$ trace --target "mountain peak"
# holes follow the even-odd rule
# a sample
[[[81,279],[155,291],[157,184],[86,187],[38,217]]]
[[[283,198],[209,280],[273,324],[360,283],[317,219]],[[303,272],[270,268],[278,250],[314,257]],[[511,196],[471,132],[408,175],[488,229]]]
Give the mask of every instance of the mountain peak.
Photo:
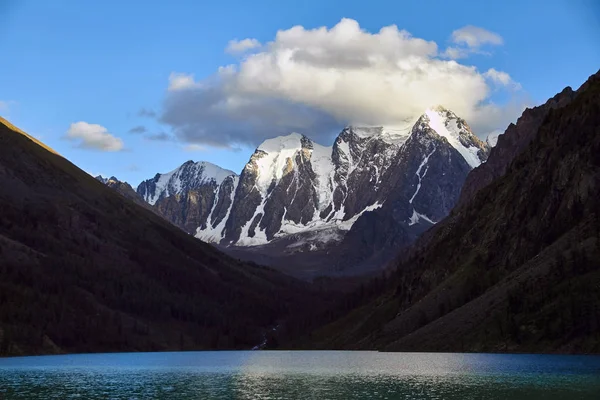
[[[107,183],[108,179],[103,177],[102,175],[99,175],[95,176],[95,179],[105,184]]]
[[[181,193],[191,189],[196,189],[204,185],[214,185],[219,186],[227,178],[231,176],[238,176],[233,171],[222,168],[212,163],[205,161],[200,161],[196,162],[189,160],[176,169],[164,174],[158,174],[152,179],[144,181],[138,186],[137,191],[147,202],[153,205],[162,197],[168,197],[172,195]]]
[[[453,111],[444,107],[440,105],[436,105],[438,106],[431,107],[426,110],[425,111],[423,115],[426,115],[430,118],[432,118],[432,115],[436,115],[440,117],[440,118],[451,119],[461,119]]]
[[[307,139],[310,140],[305,136],[295,132],[285,135],[284,135],[269,139],[266,140],[259,145],[257,149],[258,150],[268,153],[278,152],[284,150],[296,150],[302,148],[302,141]]]
[[[95,177],[95,179],[105,184],[108,184],[112,182],[115,183],[122,183],[119,179],[114,176],[109,177],[111,178],[106,178],[101,175],[99,175]]]
[[[474,135],[467,123],[453,112],[441,106],[437,106],[429,109],[419,118],[418,123],[414,126],[421,128],[426,125],[440,136],[446,138],[451,145],[460,153],[468,164],[473,168],[478,166],[487,159],[487,154],[489,151],[489,146]]]

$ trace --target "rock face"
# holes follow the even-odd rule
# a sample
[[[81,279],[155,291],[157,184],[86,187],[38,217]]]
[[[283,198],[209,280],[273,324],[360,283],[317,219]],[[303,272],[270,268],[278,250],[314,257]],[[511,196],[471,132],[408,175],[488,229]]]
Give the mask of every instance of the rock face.
[[[158,213],[171,222],[190,233],[194,233],[197,229],[206,230],[208,226],[218,226],[224,220],[231,205],[232,194],[235,190],[238,180],[237,175],[232,171],[226,170],[207,162],[198,162],[188,161],[175,170],[165,174],[157,174],[154,178],[142,182],[137,189],[137,194],[156,209]]]
[[[551,110],[565,107],[572,101],[577,93],[568,87],[540,106],[525,110],[515,125],[511,123],[503,134],[496,137],[497,142],[490,152],[488,161],[474,169],[468,176],[462,189],[459,205],[465,204],[482,188],[488,185],[496,178],[503,176],[513,159],[524,150],[534,137],[545,118]]]
[[[447,215],[458,199],[461,187],[468,173],[487,159],[489,146],[474,135],[465,121],[443,107],[435,107],[404,126],[394,128],[349,126],[340,133],[331,147],[325,147],[297,133],[267,140],[258,147],[238,177],[231,171],[224,172],[213,165],[213,174],[198,173],[200,163],[189,162],[172,172],[143,182],[136,191],[157,208],[162,215],[202,240],[254,254],[277,256],[278,260],[272,264],[289,263],[280,257],[292,256],[299,261],[299,253],[304,253],[304,264],[322,264],[324,252],[330,255],[328,264],[335,270],[345,270],[348,264],[360,264],[377,254],[370,264],[379,266],[391,256],[387,247],[409,244],[422,232]],[[249,256],[264,263],[264,258]]]

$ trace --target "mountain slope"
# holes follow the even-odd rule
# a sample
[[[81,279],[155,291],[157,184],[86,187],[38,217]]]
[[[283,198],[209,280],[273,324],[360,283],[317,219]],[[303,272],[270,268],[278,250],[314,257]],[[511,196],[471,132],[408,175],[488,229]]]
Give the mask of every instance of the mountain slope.
[[[572,352],[600,352],[600,167],[600,72],[582,86],[568,105],[549,111],[527,147],[510,164],[504,175],[478,191],[466,205],[457,208],[414,246],[408,257],[402,257],[383,294],[374,296],[346,316],[314,332],[309,344],[329,348],[375,348],[388,350],[449,351]],[[511,130],[506,130],[507,140],[513,140]]]
[[[249,348],[261,342],[264,332],[289,313],[298,311],[300,302],[310,307],[317,296],[298,283],[271,270],[239,262],[194,238],[102,184],[63,158],[42,147],[35,141],[10,125],[2,123],[0,129],[0,287],[0,354],[32,354],[37,353],[223,348]]]
[[[514,158],[523,151],[535,136],[541,124],[551,110],[564,107],[570,103],[576,94],[571,88],[567,87],[561,92],[540,106],[525,110],[515,125],[511,123],[504,134],[494,138],[497,142],[490,152],[487,162],[475,168],[468,176],[462,189],[458,204],[465,204],[473,197],[476,192],[504,174],[506,170]]]

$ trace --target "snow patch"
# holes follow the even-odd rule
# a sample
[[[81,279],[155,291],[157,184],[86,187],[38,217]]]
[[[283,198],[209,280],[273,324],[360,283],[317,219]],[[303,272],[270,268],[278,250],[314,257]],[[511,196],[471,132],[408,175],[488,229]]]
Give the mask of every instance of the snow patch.
[[[436,223],[433,221],[425,215],[418,213],[413,207],[413,213],[410,218],[409,221],[408,225],[411,226],[417,223],[422,219],[432,224]]]
[[[206,229],[202,230],[199,226],[196,231],[195,237],[206,242],[218,243],[222,240],[225,235],[224,229],[232,208],[236,190],[239,182],[239,177],[234,175],[233,180],[233,186],[232,191],[230,195],[230,204],[225,216],[217,225],[213,227],[211,221],[210,215],[212,214],[212,210],[208,217]],[[219,200],[215,197],[215,204]]]
[[[422,180],[425,176],[427,173],[429,167],[427,166],[425,171],[421,177],[420,173],[421,169],[425,166],[427,165],[428,161],[431,156],[435,152],[436,148],[434,146],[434,148],[423,160],[419,166],[416,172],[416,174],[418,178],[418,182],[416,190],[409,201],[411,205],[413,201],[420,190],[422,182]]]
[[[236,244],[240,246],[253,246],[260,245],[268,243],[265,230],[260,230],[260,222],[264,216],[264,207],[266,202],[266,198],[263,198],[262,202],[256,209],[253,216],[245,223],[240,234],[240,238]],[[263,214],[262,215],[255,228],[253,237],[249,237],[249,230],[251,225],[254,220],[259,214]]]
[[[328,206],[333,201],[333,179],[335,171],[332,159],[332,147],[327,147],[314,143],[310,160],[313,172],[315,172],[316,176],[317,184],[315,188],[319,200],[319,204],[315,214],[317,214]]]
[[[343,236],[343,232],[350,230],[353,225],[363,213],[380,208],[383,204],[378,202],[367,207],[348,220],[344,221],[340,218],[333,219],[329,221],[318,219],[312,221],[305,225],[297,224],[292,221],[284,220],[280,229],[274,237],[283,237],[288,235],[312,232],[317,233],[310,239],[321,243],[326,243],[330,241],[339,241]]]

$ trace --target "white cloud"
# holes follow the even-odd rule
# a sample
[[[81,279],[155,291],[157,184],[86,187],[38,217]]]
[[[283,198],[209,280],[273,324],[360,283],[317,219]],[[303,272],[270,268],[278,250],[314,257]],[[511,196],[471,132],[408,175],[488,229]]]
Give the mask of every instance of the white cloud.
[[[0,99],[0,111],[1,113],[5,113],[8,112],[9,106],[7,101],[1,101]]]
[[[199,84],[195,82],[193,74],[178,73],[172,72],[169,77],[169,82],[168,91],[174,91],[190,89],[197,87]]]
[[[243,53],[249,50],[255,49],[261,46],[261,43],[257,39],[251,38],[247,38],[242,40],[238,40],[236,39],[229,41],[228,45],[225,52],[232,54],[238,54]]]
[[[514,82],[508,73],[494,69],[495,68],[491,68],[483,74],[487,78],[499,85],[509,87],[515,90],[520,90],[522,86],[518,83]]]
[[[277,32],[275,39],[257,52],[247,56],[237,64],[220,68],[209,80],[197,81],[190,74],[172,73],[170,79],[169,89],[160,120],[172,127],[175,134],[184,142],[205,145],[229,147],[237,143],[256,144],[269,137],[296,131],[329,145],[333,132],[343,124],[392,125],[417,117],[432,105],[441,104],[451,109],[468,121],[483,136],[517,118],[515,106],[501,106],[489,103],[492,87],[488,84],[511,77],[500,71],[481,73],[474,67],[442,58],[435,43],[414,37],[394,25],[381,28],[376,34],[362,30],[356,21],[344,18],[332,28],[305,29],[301,25]],[[474,45],[497,42],[494,35],[481,35],[482,28],[467,27],[457,31],[457,41]]]
[[[495,82],[504,85],[509,85],[512,81],[511,77],[506,73],[501,71],[499,71],[493,68],[491,68],[483,74],[485,77],[489,78]]]
[[[501,36],[493,32],[487,30],[483,28],[469,25],[456,30],[452,34],[452,41],[456,44],[463,44],[471,48],[478,48],[485,44],[496,45],[503,45],[503,40]]]
[[[505,132],[501,130],[497,130],[492,132],[487,136],[486,141],[491,147],[495,147],[497,144],[499,136],[500,136]]]
[[[499,130],[504,131],[511,122],[515,122],[520,115],[521,115],[527,106],[532,106],[528,99],[519,96],[512,99],[506,104],[501,106],[492,102],[482,105],[478,108],[476,113],[469,118],[465,118],[474,131],[480,138],[484,139],[492,132]]]
[[[453,59],[458,59],[465,58],[474,53],[477,54],[484,54],[489,55],[490,53],[482,50],[481,48],[485,46],[498,46],[503,44],[503,38],[497,34],[480,27],[469,25],[453,31],[451,37],[451,42],[455,45],[449,47],[442,53],[442,57]]]
[[[457,59],[465,58],[469,56],[472,52],[470,49],[466,48],[453,47],[449,47],[442,53],[442,57],[456,60]]]
[[[121,139],[110,134],[106,128],[97,124],[91,124],[81,121],[80,122],[72,123],[66,133],[65,138],[74,141],[79,141],[78,147],[89,149],[111,152],[123,150],[124,145]]]

